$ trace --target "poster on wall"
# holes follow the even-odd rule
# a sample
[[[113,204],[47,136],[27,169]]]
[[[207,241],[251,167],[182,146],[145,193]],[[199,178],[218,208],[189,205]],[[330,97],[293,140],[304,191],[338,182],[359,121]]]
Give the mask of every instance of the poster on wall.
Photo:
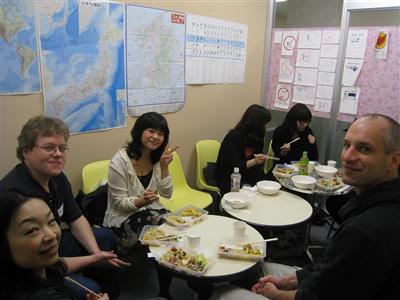
[[[345,58],[357,58],[364,59],[366,47],[368,35],[368,30],[349,30],[348,33]]]
[[[316,89],[315,87],[303,86],[295,85],[293,88],[293,102],[295,102],[312,105],[314,104],[315,98]]]
[[[297,43],[298,31],[284,31],[283,34],[282,38],[281,51],[281,55],[286,56],[292,56],[296,47]]]
[[[247,25],[202,16],[192,15],[187,15],[186,30],[186,80],[186,84],[208,84],[231,83],[243,83],[245,78],[247,43]]]
[[[344,64],[343,74],[342,85],[347,86],[354,86],[355,83],[361,71],[363,63],[363,59],[347,59],[346,57]]]
[[[293,81],[294,73],[294,69],[295,69],[293,61],[292,61],[289,59],[285,58],[281,58],[280,63],[279,82],[285,82],[292,83]]]
[[[291,94],[291,85],[287,85],[279,84],[277,85],[275,101],[274,106],[278,108],[287,109],[289,108],[290,101],[292,97]]]
[[[155,111],[160,113],[180,111],[183,107],[185,99],[185,84],[184,80],[185,68],[184,62],[185,44],[185,15],[181,13],[159,9],[132,5],[126,5],[126,42],[127,94],[128,114],[134,116],[140,115],[149,111]]]
[[[358,87],[342,87],[341,94],[341,98],[340,107],[339,109],[340,113],[355,115],[357,114],[358,106],[358,102],[360,94],[360,88]]]
[[[379,33],[376,40],[374,51],[374,58],[377,59],[381,59],[386,60],[387,58],[387,54],[389,39],[389,30],[385,29],[381,29]]]

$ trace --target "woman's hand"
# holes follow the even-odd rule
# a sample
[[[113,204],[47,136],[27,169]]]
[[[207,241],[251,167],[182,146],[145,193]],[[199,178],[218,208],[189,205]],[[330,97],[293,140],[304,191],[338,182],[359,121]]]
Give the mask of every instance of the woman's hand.
[[[308,136],[308,140],[310,144],[314,144],[316,140],[316,139],[313,135],[309,134]]]
[[[266,158],[266,156],[265,155],[261,153],[262,154],[254,154],[254,158],[257,165],[262,164],[265,162]]]
[[[161,156],[160,161],[161,166],[162,170],[168,168],[168,166],[172,160],[173,158],[173,153],[177,148],[178,150],[179,146],[174,146],[176,147],[169,147],[165,150]]]
[[[280,152],[282,156],[286,156],[290,150],[291,148],[290,144],[286,143],[287,144],[282,144],[284,145],[280,148],[281,150],[281,152]]]
[[[143,193],[142,198],[144,202],[144,206],[150,205],[151,204],[159,200],[159,198],[157,194],[150,190],[147,190]]]

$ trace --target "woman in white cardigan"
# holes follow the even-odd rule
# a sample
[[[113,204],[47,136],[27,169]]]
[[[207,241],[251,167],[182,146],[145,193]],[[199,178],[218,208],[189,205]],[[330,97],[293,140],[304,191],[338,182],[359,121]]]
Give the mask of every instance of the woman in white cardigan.
[[[137,236],[144,225],[153,224],[160,224],[162,215],[168,212],[159,201],[159,195],[169,199],[172,194],[172,179],[167,169],[172,159],[172,149],[166,149],[169,141],[169,130],[167,122],[163,116],[155,112],[148,112],[139,117],[131,131],[132,141],[114,155],[109,166],[108,179],[109,186],[108,195],[108,203],[103,225],[113,229],[121,248],[131,248],[137,241]]]

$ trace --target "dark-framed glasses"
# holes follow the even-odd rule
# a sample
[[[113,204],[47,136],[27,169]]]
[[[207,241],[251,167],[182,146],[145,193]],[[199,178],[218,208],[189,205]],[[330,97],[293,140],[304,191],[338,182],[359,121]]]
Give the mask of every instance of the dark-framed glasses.
[[[64,153],[69,150],[69,149],[68,145],[58,145],[60,146],[54,145],[47,145],[41,146],[35,145],[35,147],[39,148],[46,152],[50,154],[51,153],[56,153],[57,151],[57,149],[60,153]]]

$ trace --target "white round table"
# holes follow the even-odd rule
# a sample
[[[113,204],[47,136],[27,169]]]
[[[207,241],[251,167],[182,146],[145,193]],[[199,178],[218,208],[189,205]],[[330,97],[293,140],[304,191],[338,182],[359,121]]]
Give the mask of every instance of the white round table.
[[[197,278],[193,276],[187,275],[174,270],[170,271],[175,275],[185,278],[190,278],[196,281],[208,282],[225,281],[235,280],[243,276],[243,272],[249,271],[249,270],[257,267],[258,261],[251,261],[222,258],[218,257],[217,250],[221,240],[228,239],[233,237],[233,224],[236,220],[228,217],[212,215],[207,215],[204,220],[188,228],[180,229],[165,223],[160,227],[169,233],[179,233],[183,231],[188,232],[192,230],[197,231],[201,233],[201,245],[206,251],[212,262],[208,269],[206,271],[203,276]],[[245,239],[258,240],[263,240],[262,235],[254,228],[247,224],[245,234]],[[166,248],[155,246],[148,247],[153,254],[164,250]]]
[[[242,220],[249,224],[257,226],[274,227],[289,227],[301,224],[309,220],[313,212],[312,206],[304,199],[298,196],[288,192],[280,190],[276,195],[266,195],[259,192],[250,192],[243,190],[239,194],[244,194],[251,198],[248,206],[242,209],[233,209],[222,197],[221,204],[222,208],[230,215],[237,219]]]

